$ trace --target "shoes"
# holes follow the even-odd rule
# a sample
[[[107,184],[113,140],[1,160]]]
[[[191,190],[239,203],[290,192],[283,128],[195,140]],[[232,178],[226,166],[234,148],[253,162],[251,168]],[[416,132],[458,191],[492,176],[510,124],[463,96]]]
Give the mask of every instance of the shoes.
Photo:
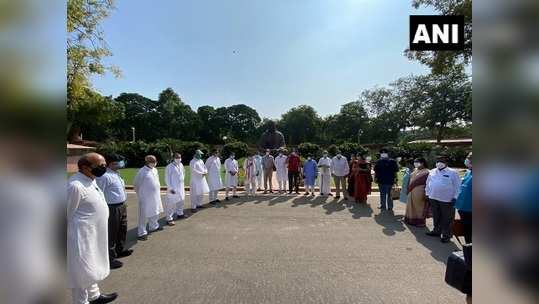
[[[219,203],[220,201],[221,200],[217,199],[213,202]]]
[[[328,193],[328,196],[333,196],[333,194],[332,193]]]
[[[172,220],[168,221],[167,220],[167,225],[170,226],[175,226],[175,222]]]
[[[178,215],[176,216],[176,220],[180,220],[185,218],[185,215],[181,214],[183,215]]]
[[[273,193],[273,190],[270,190],[269,193]]]
[[[148,240],[148,235],[146,234],[147,235],[139,236],[138,235],[137,240],[141,241],[145,241]]]
[[[440,237],[441,234],[433,231],[429,231],[431,232],[426,232],[426,235],[436,237]]]
[[[386,210],[386,207],[380,206],[377,208],[381,210]]]
[[[191,213],[196,213],[197,211],[196,207],[195,209],[194,207],[192,210],[191,208]]]
[[[130,256],[133,252],[133,250],[131,249],[126,249],[128,250],[124,250],[117,254],[117,257],[120,258]]]
[[[393,210],[393,208],[389,208],[386,210],[391,211]]]
[[[307,192],[304,193],[305,197],[306,196],[310,194]]]
[[[202,209],[206,208],[207,207],[203,205],[199,205],[199,206],[196,207]]]
[[[110,269],[118,269],[122,267],[123,265],[123,263],[117,260],[111,260],[109,264],[110,264]]]
[[[310,194],[312,195],[310,196],[314,197],[315,196],[314,192]]]
[[[450,242],[450,237],[442,237],[440,241],[443,243],[447,243]]]
[[[267,194],[267,193],[266,189],[263,193],[263,194]]]
[[[217,201],[215,200],[210,202],[209,203],[209,204],[214,205],[218,204],[217,203]]]
[[[231,197],[235,198],[239,198],[239,196],[238,195],[234,195]]]
[[[340,195],[335,196],[336,199],[339,199],[340,197]]]
[[[226,196],[225,201],[229,201],[230,200],[228,196],[227,198]]]
[[[102,304],[109,303],[115,300],[118,296],[118,294],[116,293],[112,293],[108,294],[102,294],[96,299],[88,302],[91,304]]]

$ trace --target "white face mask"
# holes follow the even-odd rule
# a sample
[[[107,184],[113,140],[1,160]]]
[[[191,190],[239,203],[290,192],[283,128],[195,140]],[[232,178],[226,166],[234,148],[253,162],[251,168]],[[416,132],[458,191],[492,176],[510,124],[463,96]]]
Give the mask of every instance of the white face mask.
[[[381,153],[380,157],[383,158],[388,158],[388,154],[386,153]]]
[[[439,170],[443,170],[446,166],[446,164],[442,162],[438,162],[437,161],[436,166]]]
[[[230,155],[230,158],[233,159],[237,156],[234,155]]]
[[[323,157],[327,157],[329,155],[327,154],[323,154]]]
[[[309,160],[311,160],[311,157],[306,158]]]
[[[470,159],[466,158],[464,162],[464,164],[467,168],[471,168],[472,167],[472,163],[471,163]]]
[[[153,163],[148,163],[148,167],[153,168],[157,167],[156,166],[156,163],[155,163],[151,162]]]
[[[419,168],[421,165],[421,163],[419,162],[414,162],[414,166],[415,168]]]
[[[270,153],[269,152],[265,152],[265,155],[269,155]]]
[[[283,154],[284,153],[279,153],[279,156],[282,156]]]
[[[175,158],[174,161],[176,164],[180,164],[181,162],[181,158]]]
[[[340,158],[339,159],[343,156],[340,154],[335,155],[338,157],[336,158]]]

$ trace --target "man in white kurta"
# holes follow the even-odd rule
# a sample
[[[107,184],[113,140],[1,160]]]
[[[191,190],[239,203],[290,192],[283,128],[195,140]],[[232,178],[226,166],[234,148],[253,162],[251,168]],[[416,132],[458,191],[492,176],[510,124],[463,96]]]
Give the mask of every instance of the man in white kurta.
[[[103,303],[112,302],[118,295],[114,293],[108,295],[100,293],[97,283],[107,277],[110,271],[108,247],[108,221],[109,211],[104,195],[95,182],[95,178],[103,175],[106,171],[106,161],[99,153],[88,153],[80,158],[78,162],[79,171],[69,178],[67,190],[67,264],[68,280],[72,293],[73,303],[84,304],[98,300]]]
[[[206,161],[205,165],[208,171],[209,200],[209,204],[214,204],[219,202],[218,197],[218,191],[222,189],[223,185],[221,177],[221,161],[219,157],[219,154],[217,150],[213,150],[212,154]]]
[[[257,177],[259,174],[259,172],[256,166],[255,155],[250,155],[249,157],[245,159],[243,166],[245,174],[245,186],[246,194],[247,196],[254,195],[255,195],[256,191],[256,181]]]
[[[183,210],[185,197],[184,175],[184,167],[181,161],[181,153],[174,153],[174,159],[165,169],[165,181],[167,188],[167,192],[165,198],[166,206],[165,210],[167,222],[169,226],[174,226],[174,212],[178,220],[184,218],[184,214]]]
[[[158,223],[159,214],[164,211],[163,210],[160,192],[160,183],[157,168],[156,170],[157,161],[154,155],[149,155],[145,157],[145,165],[139,170],[134,179],[134,188],[137,194],[139,202],[139,215],[138,238],[143,241],[147,239],[148,231],[146,227],[148,223],[150,233],[164,229]]]
[[[190,193],[191,209],[193,213],[197,212],[197,208],[204,208],[202,203],[204,194],[209,192],[209,187],[206,178],[208,171],[202,159],[203,154],[201,150],[196,150],[194,157],[191,161],[190,164],[191,179],[190,184]]]
[[[279,151],[278,155],[275,159],[276,175],[278,183],[279,189],[279,194],[286,191],[286,186],[288,179],[287,158],[286,154],[285,156],[282,151]]]
[[[229,200],[229,192],[232,188],[234,198],[237,198],[236,192],[238,183],[238,176],[239,168],[238,163],[235,159],[235,154],[231,153],[229,157],[225,161],[224,165],[225,169],[225,183],[226,189],[225,200]]]
[[[328,153],[329,152],[325,151],[323,153],[323,157],[319,159],[318,164],[319,169],[320,173],[320,194],[321,196],[326,195],[332,196],[331,191],[331,162],[332,164],[331,158],[328,157]]]
[[[257,177],[257,191],[261,191],[262,186],[263,182],[263,175],[262,156],[262,152],[260,152],[256,154],[255,158],[255,162],[258,173],[259,173]]]

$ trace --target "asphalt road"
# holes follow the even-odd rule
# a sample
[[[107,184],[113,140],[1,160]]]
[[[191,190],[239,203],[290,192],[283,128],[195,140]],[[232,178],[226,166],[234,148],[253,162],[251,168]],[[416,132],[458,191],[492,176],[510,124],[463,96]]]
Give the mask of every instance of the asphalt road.
[[[232,304],[255,303],[465,303],[463,295],[444,283],[445,262],[448,256],[457,247],[454,243],[444,244],[423,234],[425,230],[407,226],[402,222],[404,204],[397,202],[394,212],[378,212],[376,196],[369,197],[369,205],[360,206],[331,198],[308,198],[301,196],[274,196],[242,197],[216,207],[203,209],[183,220],[177,221],[177,225],[151,235],[148,241],[136,242],[137,202],[135,194],[129,194],[128,207],[128,244],[135,250],[133,255],[123,259],[124,267],[114,271],[100,286],[103,292],[117,291],[120,295],[116,303],[228,303]]]

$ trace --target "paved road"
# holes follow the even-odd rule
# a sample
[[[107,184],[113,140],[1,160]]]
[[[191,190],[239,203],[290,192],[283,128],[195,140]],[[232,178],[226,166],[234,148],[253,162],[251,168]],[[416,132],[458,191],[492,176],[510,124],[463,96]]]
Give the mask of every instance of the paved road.
[[[397,203],[394,213],[387,212],[380,214],[375,196],[369,198],[370,206],[360,206],[331,199],[288,196],[260,196],[256,198],[243,197],[218,207],[205,209],[150,237],[146,242],[136,242],[137,204],[134,194],[129,194],[129,244],[135,251],[133,255],[123,259],[125,266],[115,271],[100,285],[104,292],[117,291],[121,295],[116,303],[228,303],[232,304],[255,303],[464,303],[464,296],[444,283],[445,260],[450,253],[458,247],[454,244],[443,244],[424,235],[423,230],[403,225],[404,204]]]

